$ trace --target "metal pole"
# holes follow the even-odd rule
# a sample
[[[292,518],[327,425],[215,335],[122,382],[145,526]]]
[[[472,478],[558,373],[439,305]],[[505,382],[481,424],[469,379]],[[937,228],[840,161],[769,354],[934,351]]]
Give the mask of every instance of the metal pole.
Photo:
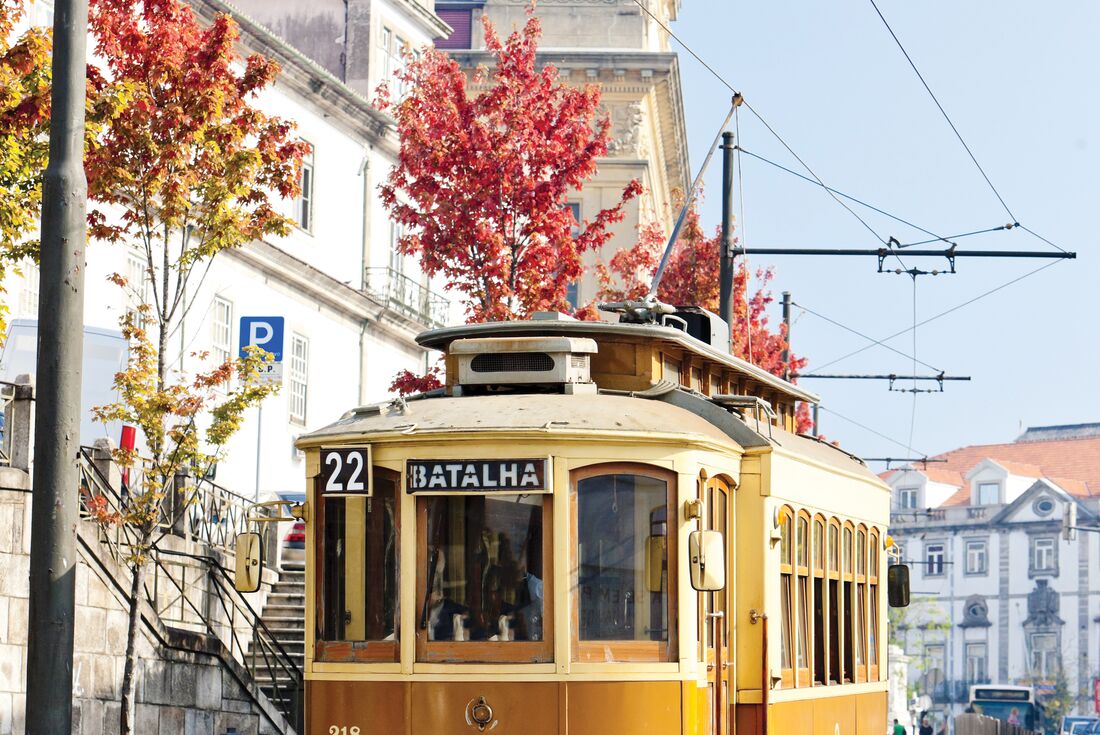
[[[722,189],[722,234],[719,254],[720,264],[720,292],[719,315],[731,328],[733,324],[733,259],[732,255],[733,241],[733,189],[734,167],[734,137],[732,132],[727,131],[722,133],[723,168]]]
[[[261,457],[262,435],[262,404],[258,407],[257,422],[257,432],[255,482],[254,500],[259,503],[261,471]]]
[[[78,459],[81,397],[87,185],[83,169],[83,149],[85,122],[87,0],[57,0],[55,5],[52,66],[51,121],[49,162],[44,176],[41,249],[41,291],[38,326],[37,375],[37,404],[31,530],[26,716],[27,732],[36,735],[71,733],[74,616],[79,473]]]
[[[790,291],[784,291],[782,294],[782,316],[785,329],[785,337],[784,348],[782,352],[781,359],[783,367],[783,378],[790,381],[790,359],[791,323],[791,307],[792,303]]]
[[[813,437],[817,437],[819,434],[819,405],[815,403],[812,407],[812,422],[813,420],[812,435]]]

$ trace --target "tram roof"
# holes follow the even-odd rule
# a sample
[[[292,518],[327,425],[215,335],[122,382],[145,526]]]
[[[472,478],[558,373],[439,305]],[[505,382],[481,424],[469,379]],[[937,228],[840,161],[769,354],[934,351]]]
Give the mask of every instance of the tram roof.
[[[592,395],[570,395],[546,393],[519,393],[454,397],[429,394],[413,397],[403,404],[399,401],[360,407],[349,412],[334,423],[298,438],[298,447],[318,446],[330,441],[352,441],[357,437],[406,435],[412,437],[437,434],[474,434],[480,432],[507,432],[540,431],[549,435],[579,433],[644,433],[706,441],[744,449],[756,447],[778,448],[840,471],[862,475],[878,483],[882,482],[860,459],[832,445],[739,416],[698,395],[676,389],[659,397],[602,394]]]
[[[417,342],[422,346],[446,352],[451,342],[459,339],[497,336],[506,337],[527,336],[584,336],[599,340],[600,336],[615,337],[627,337],[637,340],[669,342],[730,368],[794,399],[812,403],[820,403],[819,396],[746,361],[716,349],[681,330],[662,325],[581,321],[555,314],[551,317],[520,321],[494,322],[460,325],[423,332],[417,336]]]

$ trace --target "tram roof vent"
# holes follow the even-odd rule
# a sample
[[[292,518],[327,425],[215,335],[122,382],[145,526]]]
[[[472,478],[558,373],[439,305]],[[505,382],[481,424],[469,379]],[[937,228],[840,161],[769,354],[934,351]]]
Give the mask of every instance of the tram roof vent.
[[[449,354],[455,358],[459,386],[487,388],[509,386],[561,386],[566,393],[596,393],[596,387],[591,378],[590,356],[598,351],[596,342],[590,338],[552,337],[476,338],[455,340],[449,347]]]

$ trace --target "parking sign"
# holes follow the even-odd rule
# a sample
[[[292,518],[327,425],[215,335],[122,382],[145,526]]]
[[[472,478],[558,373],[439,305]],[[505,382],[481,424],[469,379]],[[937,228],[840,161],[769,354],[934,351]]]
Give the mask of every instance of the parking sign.
[[[255,346],[273,354],[274,362],[267,364],[261,371],[260,380],[268,382],[282,382],[283,372],[284,318],[277,316],[241,316],[239,333],[240,335],[239,354],[242,358],[247,356],[246,347]]]

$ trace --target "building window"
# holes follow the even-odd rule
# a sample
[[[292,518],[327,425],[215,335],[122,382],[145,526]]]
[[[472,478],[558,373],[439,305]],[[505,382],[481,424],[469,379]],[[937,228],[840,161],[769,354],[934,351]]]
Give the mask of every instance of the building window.
[[[292,334],[289,372],[289,415],[291,421],[302,424],[306,423],[307,399],[308,362],[308,339],[297,334]]]
[[[393,80],[394,75],[403,70],[405,65],[402,53],[409,43],[398,36],[389,27],[383,27],[380,35],[379,44],[382,61],[382,82],[387,83],[393,82],[392,90],[396,99],[402,99],[408,91],[406,83],[402,80]]]
[[[302,230],[312,233],[313,227],[312,207],[314,199],[314,157],[311,145],[309,154],[303,157],[300,176],[300,186],[301,190],[295,202],[295,219]]]
[[[1056,542],[1055,538],[1046,537],[1042,538],[1033,538],[1031,544],[1031,572],[1051,572],[1056,570],[1057,562],[1057,555]]]
[[[967,682],[972,684],[985,683],[987,680],[987,645],[984,643],[967,643],[965,651],[966,657],[966,670]]]
[[[987,541],[966,541],[966,574],[977,575],[983,575],[987,573],[988,569],[988,562]]]
[[[1048,516],[1054,511],[1055,505],[1054,501],[1050,497],[1042,496],[1033,503],[1033,511],[1040,516]]]
[[[435,44],[438,49],[470,49],[472,45],[473,8],[446,9],[437,7],[436,12],[441,19],[454,29],[451,35],[446,39],[438,39]]]
[[[911,510],[918,508],[918,492],[919,488],[913,487],[907,487],[898,489],[898,508],[902,510]]]
[[[977,496],[975,505],[995,505],[1000,503],[1000,483],[979,483],[977,487]]]
[[[926,559],[925,576],[940,576],[944,575],[945,545],[942,543],[932,543],[926,545],[925,550]]]
[[[33,260],[28,258],[23,261],[20,266],[23,281],[20,297],[20,313],[30,316],[36,316],[38,311],[40,286],[40,274],[39,267]]]
[[[403,225],[399,223],[391,221],[390,226],[389,261],[389,267],[392,272],[396,274],[403,274],[405,257],[400,251],[400,242],[405,233],[405,229]]]
[[[923,693],[930,695],[935,694],[937,689],[943,685],[945,680],[946,656],[946,647],[942,644],[926,644],[924,652],[923,681]]]
[[[217,296],[214,301],[214,312],[212,330],[212,356],[217,365],[223,364],[229,360],[231,355],[232,335],[232,302]]]
[[[1057,674],[1059,663],[1057,633],[1031,633],[1029,637],[1029,644],[1031,655],[1031,675],[1035,677],[1047,678]]]

